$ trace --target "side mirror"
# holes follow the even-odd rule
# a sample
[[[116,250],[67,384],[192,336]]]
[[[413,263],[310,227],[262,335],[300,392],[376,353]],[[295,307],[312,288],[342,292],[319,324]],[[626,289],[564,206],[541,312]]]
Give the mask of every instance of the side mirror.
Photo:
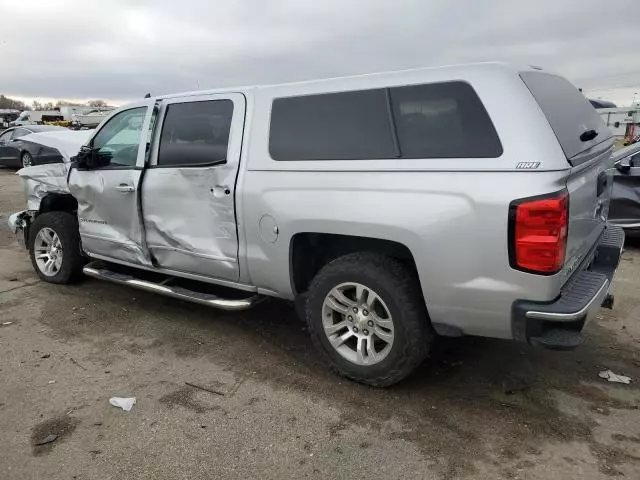
[[[626,157],[616,162],[615,166],[620,172],[625,173],[629,173],[633,165],[632,159],[630,157]]]
[[[94,169],[106,166],[110,164],[112,156],[110,152],[100,152],[99,149],[88,147],[82,147],[80,151],[76,157],[74,157],[74,161],[77,167],[83,169]]]
[[[70,160],[74,163],[77,168],[84,169],[88,169],[88,159],[90,158],[92,150],[90,147],[83,146],[77,155]]]

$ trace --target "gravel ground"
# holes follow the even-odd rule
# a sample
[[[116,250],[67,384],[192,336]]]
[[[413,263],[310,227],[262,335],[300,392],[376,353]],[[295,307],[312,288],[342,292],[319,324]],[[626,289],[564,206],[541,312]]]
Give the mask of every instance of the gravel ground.
[[[333,375],[319,363],[302,324],[289,304],[270,300],[245,313],[225,313],[89,279],[76,286],[57,286],[40,282],[6,226],[7,214],[25,207],[20,181],[8,170],[0,170],[0,322],[13,322],[0,327],[0,479],[127,479],[294,478],[557,479],[640,478],[640,328],[637,321],[640,313],[640,248],[628,245],[615,282],[616,304],[613,311],[602,310],[600,318],[588,326],[586,345],[573,352],[549,352],[510,342],[478,338],[442,339],[428,361],[409,379],[390,389],[379,390],[357,385]],[[598,378],[598,372],[607,368],[635,379],[631,385],[612,384]],[[137,396],[137,403],[128,414],[108,404],[111,396]],[[54,442],[36,446],[51,435],[58,435]],[[187,382],[212,390],[190,387]]]

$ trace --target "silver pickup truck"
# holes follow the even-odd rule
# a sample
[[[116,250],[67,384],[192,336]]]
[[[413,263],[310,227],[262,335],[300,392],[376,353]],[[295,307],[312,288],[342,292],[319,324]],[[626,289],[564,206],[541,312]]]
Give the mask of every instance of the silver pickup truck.
[[[37,274],[46,282],[67,283],[78,280],[82,274],[230,311],[249,308],[266,295],[296,301],[316,346],[331,367],[351,379],[376,386],[388,386],[404,378],[426,357],[436,336],[475,335],[511,339],[549,348],[572,349],[583,343],[582,328],[603,303],[612,303],[608,291],[625,239],[621,229],[607,224],[613,170],[611,156],[615,140],[586,99],[567,80],[536,67],[482,64],[348,77],[283,85],[223,89],[150,98],[123,107],[108,116],[54,176],[27,167],[19,172],[26,182],[28,209],[11,216],[10,226],[22,233]]]

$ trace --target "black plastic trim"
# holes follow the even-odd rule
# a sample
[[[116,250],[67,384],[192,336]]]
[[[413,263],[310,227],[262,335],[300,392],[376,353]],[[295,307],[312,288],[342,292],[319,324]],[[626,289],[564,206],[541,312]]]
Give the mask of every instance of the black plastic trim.
[[[396,123],[394,114],[393,105],[390,88],[385,88],[385,95],[387,106],[387,112],[391,129],[392,138],[395,156],[397,158],[402,158],[402,151],[400,146],[399,141]]]

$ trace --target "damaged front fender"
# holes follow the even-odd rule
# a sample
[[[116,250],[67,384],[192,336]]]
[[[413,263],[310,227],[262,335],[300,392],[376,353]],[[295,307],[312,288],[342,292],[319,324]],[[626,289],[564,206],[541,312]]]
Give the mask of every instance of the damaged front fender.
[[[67,182],[68,169],[69,163],[57,163],[34,166],[21,169],[17,173],[23,181],[25,191],[27,198],[27,205],[28,209],[38,211],[43,198],[52,193],[61,194],[70,194]]]
[[[21,138],[25,141],[36,143],[58,150],[62,157],[63,161],[59,163],[46,164],[23,168],[16,173],[23,179],[27,200],[28,210],[39,210],[41,201],[48,193],[65,194],[70,194],[67,182],[71,159],[78,153],[82,145],[86,143],[92,131],[51,131],[31,134]]]

